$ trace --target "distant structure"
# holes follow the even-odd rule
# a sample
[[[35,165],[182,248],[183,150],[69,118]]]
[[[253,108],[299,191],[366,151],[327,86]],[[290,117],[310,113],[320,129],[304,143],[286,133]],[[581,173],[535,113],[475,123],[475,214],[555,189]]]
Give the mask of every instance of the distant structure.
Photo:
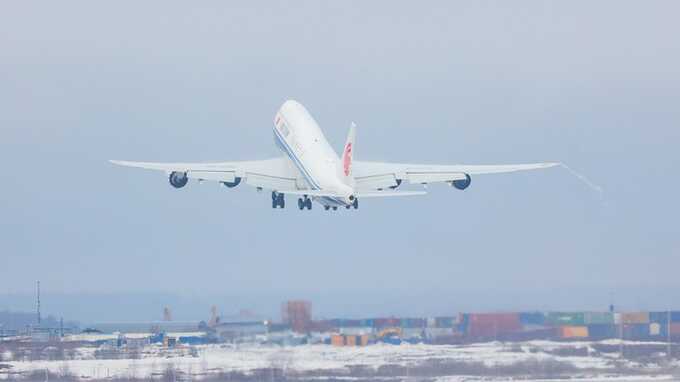
[[[37,325],[40,326],[41,324],[41,317],[40,298],[40,281],[37,281]]]
[[[172,321],[172,316],[170,308],[166,306],[163,311],[163,321]]]
[[[281,311],[282,317],[282,321],[290,326],[295,332],[304,333],[309,329],[312,317],[312,307],[311,302],[302,300],[292,300],[283,303]]]
[[[209,328],[210,327],[214,327],[219,324],[220,320],[220,318],[218,314],[218,310],[216,305],[211,306],[211,317],[208,323]]]

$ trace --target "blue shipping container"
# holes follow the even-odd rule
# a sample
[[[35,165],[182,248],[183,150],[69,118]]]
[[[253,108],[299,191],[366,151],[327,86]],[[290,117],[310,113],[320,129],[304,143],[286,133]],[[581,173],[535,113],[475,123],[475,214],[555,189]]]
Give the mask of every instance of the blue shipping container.
[[[623,326],[623,340],[644,340],[650,338],[650,324],[629,324]]]
[[[545,315],[541,312],[522,312],[524,313],[519,313],[519,317],[520,321],[523,325],[545,325]]]
[[[611,324],[592,324],[588,326],[588,330],[589,338],[597,340],[605,339],[618,338],[619,334],[618,326]]]
[[[652,323],[661,323],[668,324],[669,312],[650,312],[649,315],[651,324]]]
[[[680,323],[680,311],[675,311],[671,312],[671,321],[675,323]]]

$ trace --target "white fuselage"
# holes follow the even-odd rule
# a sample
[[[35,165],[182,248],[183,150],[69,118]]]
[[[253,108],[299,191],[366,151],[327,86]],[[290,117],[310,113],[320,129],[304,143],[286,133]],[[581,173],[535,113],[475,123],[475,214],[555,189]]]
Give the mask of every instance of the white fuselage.
[[[277,145],[290,159],[300,173],[307,187],[311,190],[323,191],[343,196],[341,197],[312,197],[324,205],[339,206],[345,206],[352,203],[348,198],[352,193],[352,188],[345,184],[341,175],[340,160],[337,154],[332,148],[325,137],[316,121],[302,105],[295,101],[289,100],[284,103],[277,113],[274,120],[274,134]]]

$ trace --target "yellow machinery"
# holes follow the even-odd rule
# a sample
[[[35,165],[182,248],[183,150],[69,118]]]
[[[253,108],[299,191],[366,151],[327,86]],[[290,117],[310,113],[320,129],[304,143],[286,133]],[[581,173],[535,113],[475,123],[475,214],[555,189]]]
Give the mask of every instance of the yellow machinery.
[[[392,327],[390,328],[386,328],[380,331],[376,334],[376,339],[378,340],[382,340],[387,337],[401,337],[402,332],[401,328],[396,327]]]

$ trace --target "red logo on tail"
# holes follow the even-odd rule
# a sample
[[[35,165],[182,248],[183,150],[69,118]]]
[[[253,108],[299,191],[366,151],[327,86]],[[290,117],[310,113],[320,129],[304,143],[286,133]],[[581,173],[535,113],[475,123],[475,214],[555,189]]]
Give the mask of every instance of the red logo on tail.
[[[345,176],[349,176],[350,172],[352,157],[352,143],[348,143],[345,148],[343,156],[343,167]]]

